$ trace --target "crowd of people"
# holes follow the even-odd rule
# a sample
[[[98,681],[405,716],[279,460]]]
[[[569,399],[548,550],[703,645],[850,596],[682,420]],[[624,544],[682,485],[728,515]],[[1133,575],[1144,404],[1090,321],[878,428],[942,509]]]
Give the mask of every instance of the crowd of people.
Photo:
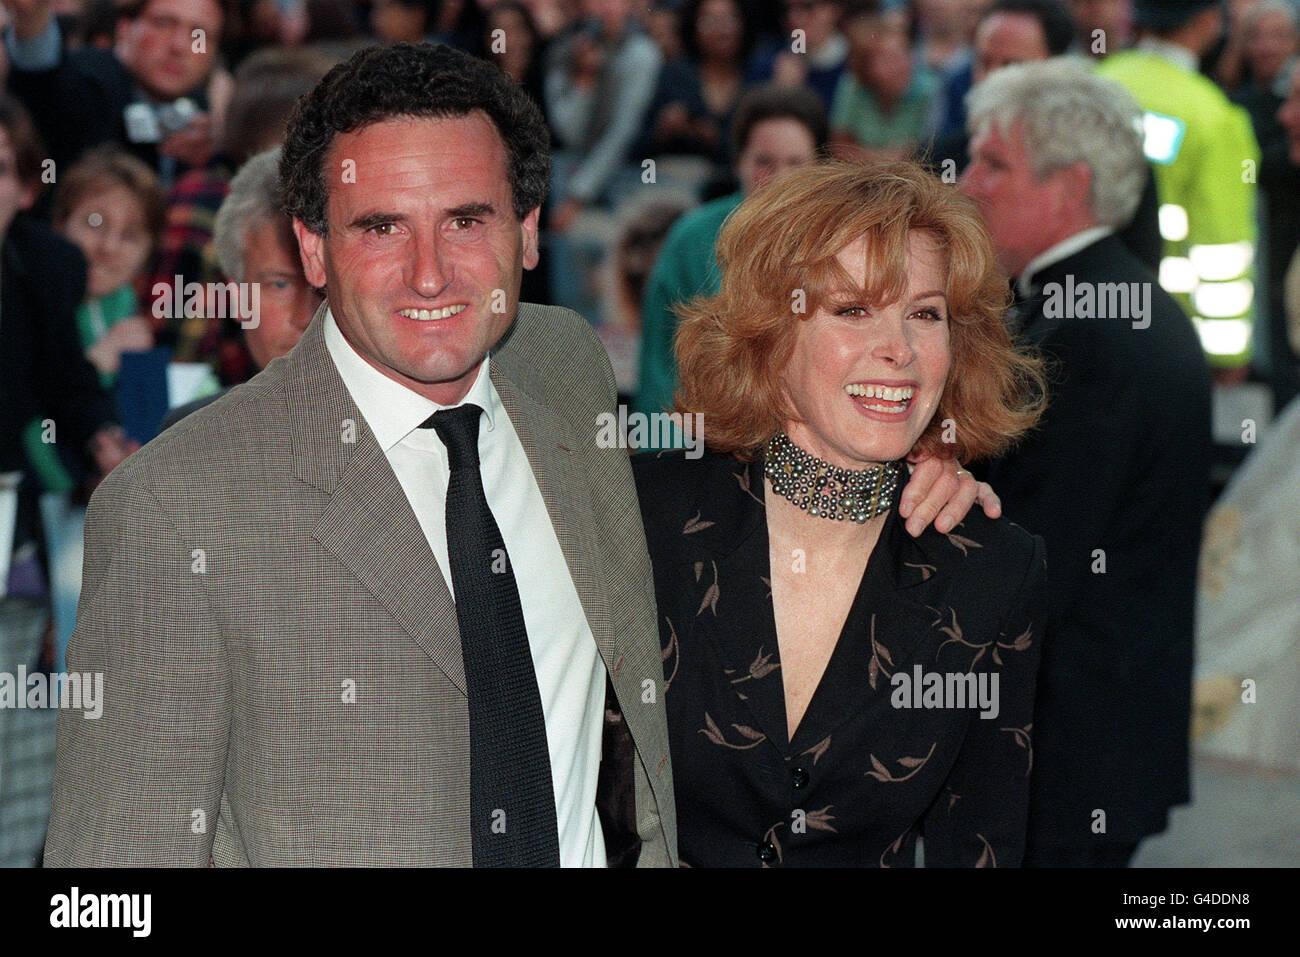
[[[522,271],[501,274],[507,320],[526,302],[577,310],[595,329],[612,365],[611,394],[639,413],[704,414],[709,457],[641,460],[635,474],[660,613],[661,658],[685,669],[666,705],[667,732],[627,719],[632,736],[672,755],[678,833],[643,820],[625,829],[660,862],[706,863],[909,863],[921,835],[929,863],[1122,866],[1188,797],[1198,563],[1216,453],[1212,393],[1256,382],[1277,414],[1300,393],[1300,19],[1292,0],[165,0],[4,0],[0,119],[0,475],[13,503],[0,592],[1,667],[64,668],[72,616],[56,614],[64,530],[51,527],[51,495],[78,509],[110,473],[204,407],[251,394],[267,367],[292,376],[295,347],[350,290],[346,267],[378,252],[345,248],[324,190],[406,167],[365,166],[368,156],[398,144],[402,78],[372,72],[407,69],[446,104],[412,134],[486,143],[449,65],[431,68],[403,45],[442,45],[495,68],[540,112],[537,138],[506,136],[513,210],[523,229]],[[871,524],[861,536],[812,535],[798,510],[766,509],[768,534],[826,558],[830,637],[864,627],[861,595],[913,588],[951,615],[943,635],[1007,660],[1002,731],[957,747],[952,727],[876,729],[879,713],[844,740],[893,755],[879,774],[920,772],[887,814],[861,815],[875,798],[835,781],[856,753],[830,740],[850,705],[813,694],[824,672],[843,694],[852,662],[790,652],[813,587],[718,536],[748,528],[765,458],[809,456],[851,470],[920,453],[962,464],[943,481],[986,479],[1019,533],[977,515],[940,518],[915,544]],[[827,275],[871,292],[854,310],[906,304],[899,329],[950,324],[940,348],[933,327],[850,347]],[[856,445],[824,386],[838,375],[891,440]],[[6,825],[0,784],[0,865],[38,857],[46,831],[39,815]],[[801,841],[788,831],[787,786],[763,792],[777,771],[793,775],[800,803],[843,807]],[[735,701],[732,673],[780,646],[786,701],[751,674],[755,705]],[[588,820],[566,832],[563,817],[591,795],[558,789],[564,863],[601,857]],[[68,822],[87,799],[66,782],[54,851],[61,861],[96,860]],[[769,635],[713,662],[697,620],[711,599],[713,628]],[[306,129],[303,102],[325,89],[316,111],[355,109],[358,127]],[[108,606],[86,604],[85,654],[106,661]],[[225,862],[311,861],[221,836]],[[912,560],[928,584],[863,574],[877,539],[896,571]],[[818,316],[796,338],[758,321],[782,303]],[[600,613],[635,625],[646,610],[609,584]],[[1217,722],[1231,723],[1230,660],[1214,655]],[[602,519],[581,534],[603,537],[628,503],[592,492]],[[636,788],[666,817],[664,782],[638,762]],[[198,597],[159,577],[180,618],[203,615]],[[512,333],[522,357],[569,363],[524,332]],[[327,176],[315,168],[330,137],[353,137]],[[86,531],[97,580],[121,581],[106,555]],[[707,581],[708,547],[681,537],[694,523],[721,544]],[[61,777],[94,770],[88,736]],[[273,787],[245,809],[252,820],[287,796]],[[852,378],[867,354],[899,375]],[[595,608],[576,571],[567,610]],[[145,506],[122,486],[109,504],[133,515]],[[747,617],[765,599],[775,604],[775,629]],[[943,496],[908,523],[914,535],[938,516]],[[614,464],[595,456],[591,473],[630,483]],[[439,153],[435,162],[470,182],[476,174]],[[720,778],[752,802],[718,802]],[[769,366],[786,364],[784,411]],[[1019,782],[992,791],[976,767]],[[318,359],[343,348],[328,324]],[[273,509],[269,489],[235,509]],[[196,470],[195,496],[222,523]],[[969,594],[928,585],[953,573]],[[460,207],[467,224],[504,212]],[[339,367],[354,397],[365,372]],[[937,632],[900,614],[895,630]],[[937,304],[916,275],[949,292]],[[424,860],[406,845],[385,860]],[[933,382],[906,370],[932,361]],[[520,530],[501,528],[512,557]],[[98,860],[133,858],[114,844]],[[256,731],[245,746],[278,747]],[[915,236],[942,236],[939,253]]]
[[[101,374],[120,354],[164,346],[174,361],[207,363],[223,387],[239,384],[257,371],[235,321],[203,311],[161,319],[151,308],[175,283],[224,279],[212,251],[212,221],[234,173],[250,156],[277,145],[293,102],[339,58],[367,43],[442,41],[499,64],[542,106],[554,143],[554,175],[542,226],[546,266],[526,279],[525,298],[582,308],[615,349],[628,341],[640,360],[616,363],[622,392],[659,407],[671,390],[671,318],[660,295],[640,309],[646,276],[616,252],[631,233],[654,251],[670,219],[686,207],[752,189],[741,165],[754,110],[741,110],[767,84],[766,112],[776,90],[817,94],[825,121],[799,106],[811,130],[827,123],[827,139],[812,146],[836,156],[880,159],[925,156],[937,171],[959,176],[969,159],[964,96],[990,72],[1004,65],[1077,52],[1131,91],[1146,111],[1154,183],[1133,226],[1135,247],[1197,324],[1210,361],[1223,377],[1253,376],[1269,384],[1277,410],[1297,392],[1296,355],[1285,319],[1284,282],[1297,237],[1294,194],[1297,181],[1282,110],[1296,54],[1296,13],[1286,0],[1229,4],[1222,32],[1217,4],[1048,1],[902,4],[875,0],[819,0],[803,3],[586,2],[230,3],[31,3],[15,1],[6,12],[6,88],[34,122],[44,166],[33,168],[17,203],[79,243],[88,259],[120,256],[127,271],[102,290],[103,275],[92,276],[84,309],[99,318],[81,333]],[[99,226],[100,252],[88,248],[89,231],[58,196],[91,174],[91,150],[106,164],[127,169],[119,153],[142,161],[157,183],[131,172],[130,235]],[[599,271],[574,248],[594,243]],[[679,286],[685,296],[702,290],[694,279]]]

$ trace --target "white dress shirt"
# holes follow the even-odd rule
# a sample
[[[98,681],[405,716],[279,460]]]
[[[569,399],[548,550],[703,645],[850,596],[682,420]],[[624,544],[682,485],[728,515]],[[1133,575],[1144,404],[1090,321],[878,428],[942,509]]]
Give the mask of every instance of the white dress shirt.
[[[605,867],[606,863],[603,835],[595,804],[601,750],[605,696],[605,669],[527,456],[489,375],[490,358],[486,358],[463,401],[483,408],[478,440],[481,473],[487,502],[499,527],[517,584],[543,709],[557,812],[561,866]],[[431,414],[445,407],[421,396],[378,371],[355,351],[340,331],[331,312],[326,315],[324,333],[327,348],[345,384],[392,467],[454,597],[449,570],[445,515],[450,468],[446,450],[435,430],[418,428]]]
[[[1059,242],[1032,259],[1021,272],[1017,280],[1018,290],[1023,298],[1028,298],[1032,295],[1033,277],[1048,266],[1067,258],[1114,232],[1113,227],[1095,226],[1081,231]]]

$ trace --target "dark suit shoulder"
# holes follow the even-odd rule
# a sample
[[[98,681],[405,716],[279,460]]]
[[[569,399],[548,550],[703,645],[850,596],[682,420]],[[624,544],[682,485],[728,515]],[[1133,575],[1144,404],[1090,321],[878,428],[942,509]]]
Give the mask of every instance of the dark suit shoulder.
[[[83,47],[64,52],[63,66],[106,84],[129,87],[131,82],[129,71],[113,52],[95,47]]]
[[[85,272],[85,258],[77,246],[56,232],[47,224],[26,214],[19,214],[11,224],[6,240],[6,246],[12,247],[24,271],[38,277],[42,282],[47,277],[56,278],[59,284],[66,283],[68,272]]]
[[[1124,314],[1047,319],[1038,341],[1049,353],[1064,350],[1067,361],[1086,364],[1089,375],[1114,379],[1118,388],[1129,390],[1158,383],[1175,393],[1208,391],[1208,372],[1199,338],[1190,320],[1175,300],[1162,288],[1154,274],[1116,237],[1109,235],[1044,271],[1044,291],[1058,294],[1062,305],[1068,305],[1068,290],[1088,288],[1095,296],[1095,310],[1104,302],[1128,306]]]

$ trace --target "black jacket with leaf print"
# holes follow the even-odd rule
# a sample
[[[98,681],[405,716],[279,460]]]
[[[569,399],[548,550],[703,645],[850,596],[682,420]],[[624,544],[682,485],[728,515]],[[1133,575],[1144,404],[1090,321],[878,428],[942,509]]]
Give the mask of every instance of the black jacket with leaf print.
[[[1046,561],[1043,541],[1014,525],[973,512],[947,536],[929,527],[918,540],[907,534],[895,503],[869,560],[837,645],[793,739],[789,740],[771,588],[762,460],[746,463],[710,452],[692,461],[681,451],[634,457],[634,469],[655,577],[682,863],[691,866],[915,866],[917,837],[922,837],[925,866],[1017,866],[1024,851]],[[990,706],[978,705],[980,685]]]

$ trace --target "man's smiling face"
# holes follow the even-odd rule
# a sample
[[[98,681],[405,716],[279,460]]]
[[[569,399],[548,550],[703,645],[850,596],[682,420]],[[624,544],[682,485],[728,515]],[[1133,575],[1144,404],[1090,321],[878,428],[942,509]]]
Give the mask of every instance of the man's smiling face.
[[[295,220],[306,276],[313,285],[327,287],[329,306],[344,336],[363,358],[385,375],[439,404],[450,405],[463,399],[488,351],[500,340],[515,316],[522,270],[538,263],[538,208],[520,220],[514,215],[505,147],[491,120],[482,112],[455,118],[394,117],[336,137],[325,162],[328,180],[327,235],[320,237]]]

